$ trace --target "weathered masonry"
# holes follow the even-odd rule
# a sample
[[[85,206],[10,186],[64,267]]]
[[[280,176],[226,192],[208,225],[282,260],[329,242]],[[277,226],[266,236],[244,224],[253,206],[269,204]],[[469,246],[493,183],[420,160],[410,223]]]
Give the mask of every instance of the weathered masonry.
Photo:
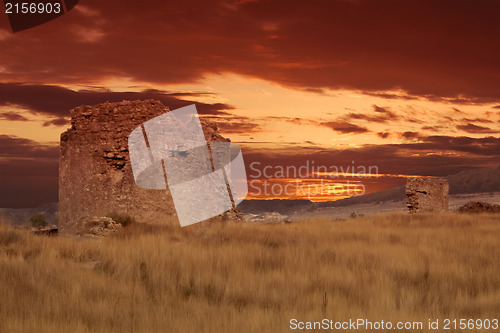
[[[115,103],[105,103],[93,106],[81,106],[71,110],[71,127],[61,135],[59,175],[59,228],[62,233],[75,233],[78,223],[96,216],[105,216],[113,212],[130,215],[139,222],[162,224],[167,223],[174,225],[178,223],[171,195],[168,190],[152,190],[142,188],[136,185],[132,173],[128,150],[127,139],[132,130],[146,121],[169,111],[161,102],[154,100],[126,101]],[[201,120],[202,127],[207,141],[230,141],[221,136],[214,124]],[[233,217],[238,214],[233,211],[225,213],[225,217]]]
[[[449,203],[449,187],[448,180],[443,178],[422,178],[408,178],[406,185],[406,192],[407,206],[410,212],[430,212],[447,211]]]

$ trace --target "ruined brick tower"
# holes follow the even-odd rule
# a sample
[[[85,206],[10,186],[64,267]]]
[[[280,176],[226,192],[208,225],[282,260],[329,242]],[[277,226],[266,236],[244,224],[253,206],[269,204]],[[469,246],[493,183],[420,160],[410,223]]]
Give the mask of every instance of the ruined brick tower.
[[[417,212],[430,212],[447,211],[449,203],[449,185],[447,179],[439,178],[418,178],[407,178],[406,189],[407,206],[410,212],[414,213]]]
[[[59,227],[62,233],[75,233],[78,223],[93,216],[105,216],[113,212],[128,214],[140,222],[178,225],[174,205],[169,190],[150,190],[139,187],[135,183],[129,158],[127,139],[132,130],[146,121],[170,110],[160,102],[153,100],[126,102],[106,103],[93,106],[81,106],[71,110],[71,128],[61,134],[59,177]],[[220,135],[215,125],[202,120],[201,124],[207,141],[229,141]]]

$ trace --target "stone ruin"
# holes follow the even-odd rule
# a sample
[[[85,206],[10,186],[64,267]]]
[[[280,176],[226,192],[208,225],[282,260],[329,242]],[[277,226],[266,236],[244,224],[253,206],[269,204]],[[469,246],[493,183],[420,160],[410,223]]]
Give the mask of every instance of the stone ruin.
[[[447,211],[449,203],[449,187],[448,180],[443,178],[429,178],[419,177],[417,178],[408,178],[406,185],[406,192],[407,206],[410,212],[414,213],[417,212],[432,212]]]
[[[138,126],[150,119],[169,111],[160,101],[148,100],[144,101],[126,101],[115,103],[108,102],[93,106],[80,106],[71,110],[71,128],[61,134],[59,176],[59,229],[61,233],[77,233],[79,225],[94,217],[104,217],[114,212],[131,216],[136,221],[145,223],[178,225],[175,207],[169,190],[154,190],[141,188],[135,184],[128,152],[128,135]],[[207,142],[213,141],[226,142],[231,141],[220,135],[215,124],[200,119]],[[241,219],[241,214],[237,207],[214,219]]]

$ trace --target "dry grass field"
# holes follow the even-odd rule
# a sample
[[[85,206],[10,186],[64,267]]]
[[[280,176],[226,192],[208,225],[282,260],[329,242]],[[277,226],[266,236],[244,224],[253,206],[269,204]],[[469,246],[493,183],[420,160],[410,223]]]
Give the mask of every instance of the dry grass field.
[[[101,240],[81,238],[35,236],[26,231],[0,225],[0,332],[286,332],[291,332],[289,321],[293,318],[303,321],[316,321],[325,318],[341,321],[364,318],[374,321],[421,321],[427,323],[428,318],[500,318],[500,215],[460,215],[455,213],[412,216],[402,213],[348,219],[343,221],[313,220],[288,224],[252,224],[238,223],[166,227],[128,226],[121,234]]]

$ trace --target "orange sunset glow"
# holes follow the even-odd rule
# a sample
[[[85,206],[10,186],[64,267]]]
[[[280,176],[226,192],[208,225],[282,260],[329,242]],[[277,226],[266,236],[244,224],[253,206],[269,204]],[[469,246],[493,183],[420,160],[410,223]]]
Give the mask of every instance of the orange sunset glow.
[[[0,207],[29,207],[46,202],[57,202],[59,135],[70,126],[69,110],[77,105],[136,99],[158,99],[171,109],[196,103],[201,117],[217,123],[221,133],[242,147],[249,180],[249,199],[305,199],[325,201],[374,192],[403,184],[408,176],[446,176],[460,171],[500,165],[500,49],[499,36],[500,2],[488,1],[332,1],[196,0],[179,2],[149,1],[106,1],[86,0],[55,21],[13,34],[6,15],[0,16]],[[310,165],[303,175],[275,174],[282,168],[297,168]],[[276,191],[264,192],[274,184]]]

